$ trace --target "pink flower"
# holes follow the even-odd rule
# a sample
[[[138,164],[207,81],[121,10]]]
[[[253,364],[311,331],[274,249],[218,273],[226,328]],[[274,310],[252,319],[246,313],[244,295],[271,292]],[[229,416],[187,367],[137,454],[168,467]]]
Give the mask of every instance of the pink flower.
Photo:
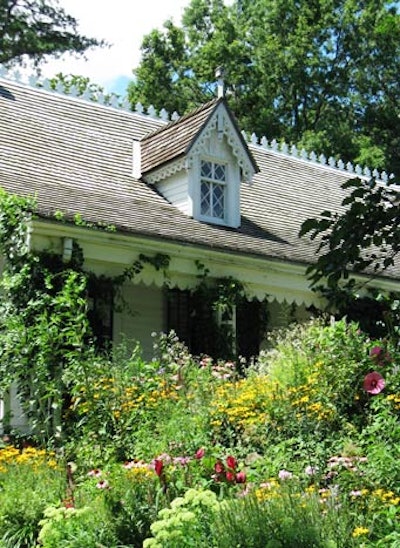
[[[369,354],[371,358],[379,358],[379,357],[383,352],[383,348],[379,346],[375,346],[372,348],[371,349]]]
[[[96,487],[100,489],[108,489],[109,487],[109,485],[107,481],[105,480],[101,480],[97,483]]]
[[[318,467],[312,466],[311,467],[310,465],[305,468],[305,472],[306,474],[311,476],[315,475],[318,471]]]
[[[101,475],[102,474],[100,469],[93,469],[89,471],[87,475],[93,477],[100,477]]]
[[[235,469],[237,464],[236,459],[232,456],[228,456],[226,459],[227,466],[232,469]]]
[[[370,351],[369,355],[377,364],[382,365],[386,364],[391,362],[391,355],[387,352],[386,352],[384,348],[380,346],[374,346]]]
[[[174,458],[173,459],[173,464],[185,466],[190,462],[191,458],[189,457],[176,457]]]
[[[236,482],[239,483],[246,483],[246,473],[243,471],[241,471],[236,474]]]
[[[205,449],[203,448],[201,448],[197,450],[195,454],[195,458],[199,460],[203,458],[205,454]]]
[[[370,394],[375,395],[379,393],[383,390],[385,386],[385,382],[382,376],[378,372],[374,371],[367,374],[364,379],[363,386],[364,390]]]
[[[229,482],[233,482],[235,479],[235,474],[232,472],[228,470],[226,473],[226,480]]]
[[[215,472],[218,474],[220,474],[224,472],[225,468],[222,462],[218,460],[215,464],[214,467]]]
[[[280,470],[278,474],[279,479],[284,480],[292,478],[293,474],[290,472],[284,469],[282,470]]]
[[[156,474],[160,477],[162,473],[164,464],[163,465],[163,461],[160,459],[155,459],[154,463],[154,467]]]

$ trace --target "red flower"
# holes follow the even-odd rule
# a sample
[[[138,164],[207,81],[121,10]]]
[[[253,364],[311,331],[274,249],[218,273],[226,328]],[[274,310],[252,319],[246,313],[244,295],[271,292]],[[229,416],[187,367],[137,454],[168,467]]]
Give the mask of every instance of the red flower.
[[[230,468],[234,470],[235,469],[237,464],[236,459],[232,456],[228,456],[226,460],[227,466]]]
[[[243,471],[241,471],[236,474],[236,482],[239,483],[245,483],[246,481],[246,473]]]
[[[195,454],[195,458],[199,460],[203,458],[205,454],[205,452],[204,448],[201,448],[197,450]]]
[[[215,463],[214,468],[215,472],[218,474],[222,474],[225,470],[224,464],[219,460]]]
[[[227,471],[226,474],[226,480],[229,482],[233,482],[235,479],[235,474],[233,472],[229,471]]]
[[[160,477],[162,473],[163,469],[163,461],[160,459],[155,459],[154,464],[155,471],[158,476]]]
[[[364,379],[363,386],[364,390],[369,393],[375,395],[379,393],[384,389],[385,385],[385,381],[381,375],[378,372],[374,371],[367,374]]]

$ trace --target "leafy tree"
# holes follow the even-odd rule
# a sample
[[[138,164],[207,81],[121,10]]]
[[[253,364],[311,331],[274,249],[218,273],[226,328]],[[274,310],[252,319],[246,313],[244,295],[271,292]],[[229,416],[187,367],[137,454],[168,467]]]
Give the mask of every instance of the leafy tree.
[[[227,98],[243,129],[269,138],[284,139],[310,150],[377,167],[400,171],[399,137],[400,133],[399,107],[400,91],[397,77],[400,54],[400,18],[395,4],[382,0],[368,0],[362,3],[352,0],[237,0],[227,7],[222,0],[192,0],[184,12],[181,28],[170,21],[143,39],[141,64],[135,72],[135,81],[130,85],[129,96],[132,103],[153,104],[157,109],[177,110],[181,114],[213,95],[216,66],[225,67]]]
[[[400,210],[398,206],[400,196],[399,187],[391,180],[387,185],[375,180],[351,179],[341,186],[346,190],[350,190],[349,194],[343,200],[342,204],[346,209],[333,213],[329,211],[322,212],[319,219],[310,219],[303,223],[300,235],[310,234],[311,240],[320,237],[317,262],[308,269],[312,283],[316,284],[325,279],[328,287],[332,288],[337,286],[342,280],[347,280],[347,284],[354,284],[353,280],[349,279],[350,273],[357,273],[368,272],[372,275],[380,274],[388,268],[394,265],[394,259],[400,251]]]
[[[105,42],[79,35],[77,31],[77,21],[69,15],[58,5],[57,0],[0,0],[0,63],[7,65],[19,63],[26,54],[37,65],[47,55],[60,56],[63,52],[72,51],[80,55],[91,46],[103,46]]]
[[[114,100],[118,102],[120,95],[113,93],[106,93],[102,86],[93,82],[87,77],[76,75],[59,73],[49,79],[51,89],[56,90],[60,87],[63,93],[68,94],[72,94],[76,96],[83,96],[87,99],[94,102],[98,102],[100,97],[102,97],[101,103],[106,104],[111,104]],[[39,86],[42,84],[36,84]]]
[[[319,217],[305,221],[302,226],[300,236],[307,236],[319,242],[316,262],[306,270],[313,287],[327,297],[329,306],[340,315],[346,314],[350,319],[359,321],[360,325],[375,336],[384,336],[388,331],[399,336],[400,305],[399,296],[385,294],[376,290],[366,294],[363,290],[371,279],[393,268],[400,251],[400,188],[394,179],[385,184],[374,179],[369,180],[351,179],[341,186],[348,192],[342,203],[343,208],[337,212],[323,211]],[[357,274],[365,275],[356,279]]]

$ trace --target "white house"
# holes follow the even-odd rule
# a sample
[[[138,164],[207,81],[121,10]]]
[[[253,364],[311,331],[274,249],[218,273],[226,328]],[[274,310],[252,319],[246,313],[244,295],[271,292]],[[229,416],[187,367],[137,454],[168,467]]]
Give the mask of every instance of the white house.
[[[257,329],[258,302],[268,301],[270,326],[280,325],[291,313],[291,319],[307,317],[309,306],[321,306],[319,298],[310,288],[304,270],[315,259],[316,243],[298,237],[301,223],[327,209],[337,210],[344,196],[340,185],[356,173],[331,159],[317,158],[254,137],[247,143],[223,98],[216,98],[187,115],[169,122],[165,113],[143,113],[141,108],[134,112],[120,106],[110,106],[16,81],[13,75],[0,76],[0,186],[9,192],[37,197],[38,217],[31,222],[30,245],[35,249],[50,249],[66,256],[73,240],[83,249],[86,269],[109,276],[118,275],[142,256],[155,257],[161,254],[169,258],[166,272],[148,264],[123,290],[135,313],[113,310],[103,318],[103,328],[115,342],[124,334],[141,342],[145,357],[151,354],[152,332],[173,328],[191,345],[195,341],[196,322],[190,320],[190,294],[199,282],[199,265],[210,279],[231,278],[244,284],[248,304],[239,316],[230,318],[240,337],[240,326]],[[375,282],[388,291],[399,291],[400,272],[393,268]],[[116,227],[114,231],[94,230],[90,224]],[[77,214],[86,223],[79,227],[73,221]],[[252,350],[262,343],[261,337],[253,343]],[[63,222],[57,220],[62,212]]]

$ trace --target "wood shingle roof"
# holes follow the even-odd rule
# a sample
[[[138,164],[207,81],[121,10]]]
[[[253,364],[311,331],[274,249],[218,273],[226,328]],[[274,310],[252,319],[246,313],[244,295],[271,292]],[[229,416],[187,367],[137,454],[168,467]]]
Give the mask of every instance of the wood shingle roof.
[[[79,213],[85,221],[115,225],[122,232],[179,242],[183,244],[304,264],[313,262],[317,245],[305,238],[299,239],[298,234],[302,222],[326,209],[336,209],[344,198],[341,184],[349,178],[348,173],[265,149],[257,145],[249,145],[250,151],[260,170],[255,176],[252,185],[243,184],[241,191],[241,227],[234,229],[200,222],[185,215],[168,202],[152,187],[132,176],[132,142],[139,139],[149,155],[143,154],[142,171],[184,153],[200,125],[208,119],[219,100],[212,101],[186,120],[182,135],[175,131],[183,123],[177,122],[166,126],[165,122],[150,117],[27,86],[0,78],[0,186],[10,192],[26,195],[36,194],[40,216],[51,216],[57,211],[63,211],[67,218]],[[400,277],[398,272],[392,271],[391,276]]]

